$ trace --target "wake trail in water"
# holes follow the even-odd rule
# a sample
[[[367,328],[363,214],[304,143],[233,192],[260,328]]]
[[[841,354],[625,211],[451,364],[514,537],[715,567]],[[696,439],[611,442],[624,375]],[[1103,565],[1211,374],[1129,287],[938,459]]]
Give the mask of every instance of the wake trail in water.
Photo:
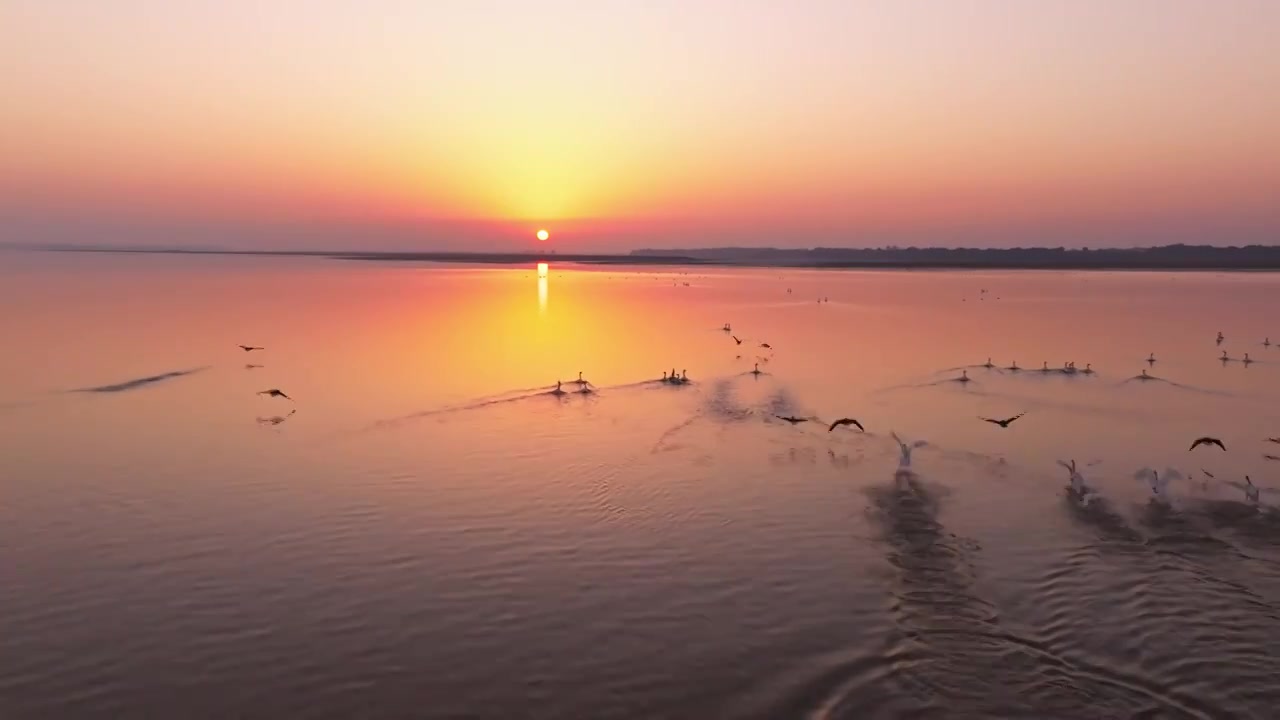
[[[900,691],[921,701],[920,714],[942,713],[956,717],[1124,717],[1157,703],[1171,717],[1217,717],[1138,678],[1111,672],[1076,657],[1061,656],[1041,641],[1005,626],[997,607],[976,592],[975,545],[955,536],[939,521],[937,499],[915,473],[905,467],[895,472],[893,486],[870,489],[877,521],[882,530],[888,562],[897,570],[891,593],[891,614],[900,636],[890,652],[894,669],[888,681],[901,685]]]
[[[172,371],[113,384],[75,389],[67,392],[88,393],[112,393],[123,392],[144,387],[171,379],[190,375],[208,369],[209,365],[190,369]]]

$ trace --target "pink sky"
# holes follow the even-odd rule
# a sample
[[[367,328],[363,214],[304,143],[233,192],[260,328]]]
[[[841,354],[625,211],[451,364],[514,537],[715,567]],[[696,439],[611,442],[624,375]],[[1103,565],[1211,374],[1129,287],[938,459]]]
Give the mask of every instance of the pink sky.
[[[1093,245],[1276,242],[1280,228],[1280,3],[1263,0],[836,2],[545,0],[540,2],[343,0],[265,3],[120,0],[110,3],[9,0],[0,5],[0,108],[0,242],[80,242],[276,248],[507,249],[531,245],[534,229],[548,227],[561,250],[617,251],[639,246],[773,245]]]

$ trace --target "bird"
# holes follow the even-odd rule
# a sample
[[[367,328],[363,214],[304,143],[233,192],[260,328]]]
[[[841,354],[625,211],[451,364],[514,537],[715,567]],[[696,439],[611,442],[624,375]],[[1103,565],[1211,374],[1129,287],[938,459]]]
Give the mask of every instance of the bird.
[[[750,373],[757,376],[763,373],[759,370],[758,363],[756,363],[753,369]]]
[[[1075,460],[1073,459],[1068,462],[1061,460],[1056,461],[1059,465],[1068,470],[1070,486],[1071,490],[1087,502],[1089,497],[1089,489],[1082,474],[1078,472]]]
[[[1221,345],[1225,338],[1225,337],[1221,331],[1217,332],[1216,345]]]
[[[962,370],[962,376],[953,379],[957,382],[964,383],[969,383],[972,379],[967,376],[967,370]]]
[[[858,420],[851,418],[841,418],[830,424],[828,431],[833,431],[836,427],[848,425],[854,425],[861,431],[865,432],[865,429]]]
[[[802,418],[791,416],[787,416],[775,415],[775,417],[781,420],[787,421],[793,425],[800,423],[809,421],[809,418]]]
[[[1224,350],[1219,360],[1224,363],[1234,360],[1228,354],[1226,350]]]
[[[1040,368],[1040,372],[1045,373],[1051,372],[1050,371],[1050,369],[1047,364],[1047,361],[1044,361],[1041,370]]]
[[[992,362],[990,357],[988,357],[986,363],[980,366],[987,369],[991,369],[995,367]]]
[[[1196,439],[1190,446],[1189,451],[1192,450],[1201,445],[1217,445],[1224,451],[1226,450],[1225,445],[1220,439],[1205,436]]]
[[[1153,364],[1157,362],[1154,353],[1150,353],[1149,356],[1146,361],[1150,364]]]
[[[1140,376],[1135,376],[1131,379],[1134,379],[1143,381],[1154,380],[1159,379],[1149,375],[1146,369],[1142,369]]]
[[[1263,457],[1264,459],[1272,461],[1280,461],[1280,457],[1273,455],[1268,454],[1264,454]]]
[[[1267,441],[1270,442],[1280,444],[1280,437],[1274,437],[1270,438],[1267,438]]]
[[[743,341],[740,339],[735,336],[737,335],[731,335],[731,338],[734,340],[737,345],[741,345]]]
[[[1245,475],[1245,483],[1240,483],[1236,481],[1226,481],[1227,484],[1242,490],[1245,494],[1247,499],[1254,504],[1260,503],[1260,496],[1262,492],[1272,493],[1277,492],[1270,488],[1262,488],[1252,483],[1250,476]]]
[[[562,385],[561,381],[557,380],[556,385],[554,389],[550,391],[550,393],[557,396],[566,394],[566,391],[562,389]]]
[[[1270,337],[1268,337],[1264,339],[1263,345],[1267,347],[1271,345],[1269,338]]]
[[[259,395],[266,395],[270,397],[281,397],[293,401],[290,397],[282,391],[275,388],[270,389],[258,392]]]
[[[1017,372],[1021,370],[1017,364],[1016,359],[1010,366],[1004,369],[1013,372]]]
[[[915,449],[927,446],[927,441],[916,441],[909,444],[903,441],[895,432],[891,431],[891,436],[899,445],[901,453],[899,467],[904,468],[910,467],[912,451]]]
[[[286,415],[282,416],[260,417],[257,418],[257,422],[261,424],[274,426],[283,423],[291,416],[296,413],[296,409],[291,411]]]
[[[761,343],[760,346],[761,348],[772,349],[771,345],[768,343]]]
[[[1184,478],[1177,470],[1167,468],[1163,475],[1150,468],[1143,468],[1135,473],[1134,478],[1147,483],[1156,497],[1163,500],[1167,500],[1167,487],[1172,482]]]
[[[583,378],[583,374],[581,371],[578,374],[578,378],[574,382],[580,385],[586,385],[588,381]]]
[[[594,392],[588,383],[584,382],[579,385],[578,393],[583,395],[590,394]]]
[[[1002,428],[1008,428],[1011,423],[1012,423],[1026,414],[1027,413],[1023,412],[1006,419],[995,419],[979,416],[979,419],[999,426]]]
[[[1247,352],[1243,356],[1242,363],[1247,366],[1253,362],[1249,356]]]
[[[265,348],[257,346],[239,345],[239,346],[243,351],[248,352],[265,350]]]
[[[1091,364],[1087,363],[1085,369],[1081,371],[1084,374],[1093,374],[1096,372],[1091,368]]]
[[[725,323],[723,326],[722,330],[725,332],[731,332],[731,327],[730,323]]]

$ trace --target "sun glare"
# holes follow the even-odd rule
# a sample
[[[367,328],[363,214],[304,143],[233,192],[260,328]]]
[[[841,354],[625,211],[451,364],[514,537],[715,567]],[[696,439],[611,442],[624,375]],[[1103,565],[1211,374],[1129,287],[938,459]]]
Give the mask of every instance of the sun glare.
[[[549,233],[546,229],[541,229],[537,231],[536,236],[539,241],[546,241],[549,237]]]

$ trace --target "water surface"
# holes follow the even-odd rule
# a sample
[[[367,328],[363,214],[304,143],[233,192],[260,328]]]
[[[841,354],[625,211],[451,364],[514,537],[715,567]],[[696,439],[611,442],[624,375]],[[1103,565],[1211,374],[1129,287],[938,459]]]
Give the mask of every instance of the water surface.
[[[614,267],[482,268],[281,258],[5,254],[0,272],[0,321],[10,350],[0,356],[0,611],[0,715],[7,717],[783,717],[1270,718],[1280,700],[1280,518],[1267,494],[1256,508],[1237,489],[1203,476],[1280,486],[1279,446],[1280,350],[1262,345],[1280,298],[1280,276],[1259,273],[861,272]],[[1145,466],[1183,471],[1166,508],[1132,474]],[[1084,507],[1068,494],[1059,459],[1075,459],[1100,499]],[[868,431],[780,421],[776,416],[860,419]],[[926,442],[903,473],[891,433]],[[1229,451],[1186,447],[1205,433],[1224,439]],[[571,392],[581,371],[594,393],[549,394],[557,379]],[[976,419],[1028,413],[1006,430]],[[657,380],[673,368],[691,379],[678,387]],[[1223,350],[1256,363],[1217,362]],[[1096,374],[1056,372],[1067,361]],[[293,402],[256,393],[279,387]],[[1126,381],[1145,369],[1161,381]]]

